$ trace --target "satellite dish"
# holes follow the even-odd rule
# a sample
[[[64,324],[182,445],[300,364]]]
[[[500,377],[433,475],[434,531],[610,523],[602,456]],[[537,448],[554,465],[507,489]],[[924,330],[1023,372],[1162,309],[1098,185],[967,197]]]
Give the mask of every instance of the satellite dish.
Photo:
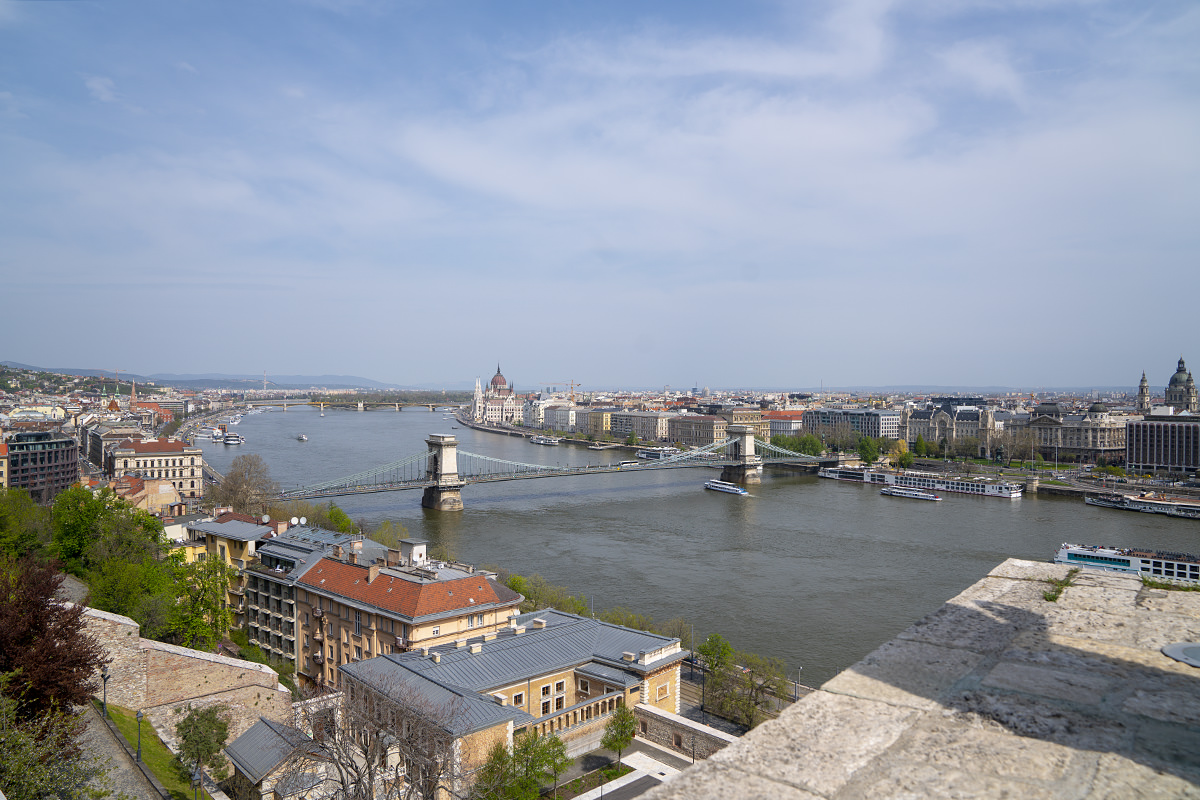
[[[306,517],[301,517],[299,521],[301,525],[306,525],[307,521]]]
[[[298,524],[298,520],[296,517],[292,517],[290,521],[290,524],[294,526]]]
[[[270,519],[270,518],[269,514],[263,514],[261,520],[263,524],[269,523]]]

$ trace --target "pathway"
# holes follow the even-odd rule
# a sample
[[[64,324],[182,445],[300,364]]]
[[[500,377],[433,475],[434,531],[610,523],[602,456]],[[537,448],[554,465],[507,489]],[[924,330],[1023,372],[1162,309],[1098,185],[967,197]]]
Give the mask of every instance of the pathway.
[[[138,768],[134,764],[125,748],[114,737],[114,733],[104,722],[96,708],[89,703],[85,711],[86,728],[81,740],[82,747],[101,760],[108,762],[112,769],[109,774],[113,796],[124,794],[135,800],[162,800],[161,795],[156,791]]]

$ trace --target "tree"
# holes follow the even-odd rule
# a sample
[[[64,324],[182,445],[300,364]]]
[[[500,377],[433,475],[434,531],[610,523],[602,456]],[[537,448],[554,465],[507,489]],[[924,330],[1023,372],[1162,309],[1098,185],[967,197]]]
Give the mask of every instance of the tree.
[[[617,706],[616,710],[605,727],[605,731],[601,740],[601,747],[618,753],[618,766],[620,766],[622,752],[630,746],[636,733],[636,718],[633,712],[625,704]]]
[[[556,735],[540,737],[541,760],[543,765],[543,775],[553,777],[555,798],[557,798],[557,792],[559,779],[562,774],[573,765],[574,759],[567,755],[565,742]]]
[[[348,514],[335,504],[330,501],[328,515],[334,529],[340,532],[350,534],[355,532],[355,526]]]
[[[786,696],[788,689],[782,662],[774,658],[767,658],[752,653],[738,652],[735,659],[742,668],[731,673],[735,679],[725,697],[728,708],[735,720],[751,727],[762,721],[766,711],[772,708],[776,698]]]
[[[922,435],[919,433],[914,445],[913,451],[917,457],[926,457],[928,453],[928,446]]]
[[[108,488],[96,494],[80,486],[74,486],[57,495],[52,509],[53,531],[53,550],[71,572],[82,575],[84,568],[84,556],[96,537],[99,521],[117,500],[115,494]]]
[[[0,486],[0,552],[16,558],[39,552],[52,541],[52,523],[50,510],[34,502],[26,491],[19,489],[6,489]]]
[[[878,460],[879,452],[878,448],[874,440],[871,437],[863,436],[859,440],[857,446],[857,450],[862,461],[866,465],[872,465]]]
[[[230,468],[222,481],[210,490],[209,499],[216,506],[228,506],[239,512],[255,515],[261,513],[279,492],[279,485],[271,479],[269,468],[258,454],[246,454],[235,457]]]
[[[232,610],[226,606],[227,592],[231,581],[236,575],[235,569],[219,558],[210,558],[184,566],[178,585],[178,599],[168,624],[172,636],[189,648],[201,646],[211,651],[230,629],[233,619]]]
[[[696,649],[699,654],[706,668],[713,673],[721,672],[729,666],[732,661],[733,647],[719,634],[713,633]]]
[[[385,520],[369,534],[371,539],[391,549],[398,549],[402,540],[408,538],[408,531],[404,525],[389,520]]]
[[[228,706],[219,703],[196,708],[188,704],[186,716],[176,724],[175,729],[179,744],[178,763],[183,773],[190,775],[195,766],[203,766],[215,771],[223,769],[224,761],[221,751],[225,746],[229,731],[230,713]],[[175,714],[182,714],[185,709],[177,707]]]
[[[914,464],[915,458],[912,452],[905,450],[898,458],[898,465],[904,469],[909,469]]]
[[[638,443],[638,438],[635,432],[631,431],[624,443],[630,446],[636,446]]]
[[[61,800],[94,800],[108,794],[110,767],[103,764],[99,758],[84,750],[80,743],[85,727],[83,715],[54,709],[28,719],[19,713],[21,703],[13,688],[14,673],[0,674],[0,789],[8,800],[45,800],[52,797]]]
[[[56,708],[65,712],[85,702],[99,688],[98,669],[106,661],[103,647],[97,639],[87,633],[83,614],[85,606],[67,604],[56,597],[64,576],[54,566],[37,564],[29,556],[18,562],[6,556],[0,558],[0,673],[21,672],[12,680],[13,697],[18,698],[17,716],[28,720]]]

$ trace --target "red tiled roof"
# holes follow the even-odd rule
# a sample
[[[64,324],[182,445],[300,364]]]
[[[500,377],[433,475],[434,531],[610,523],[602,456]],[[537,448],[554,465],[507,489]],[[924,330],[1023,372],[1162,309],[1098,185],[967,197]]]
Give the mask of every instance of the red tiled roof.
[[[782,420],[787,419],[801,419],[804,413],[803,410],[776,410],[772,411],[766,411],[761,415],[766,419],[778,419]]]
[[[227,512],[220,515],[214,520],[215,524],[223,524],[232,521],[239,521],[252,524],[259,524],[262,519],[238,512]]]
[[[6,456],[8,453],[8,446],[6,443],[0,442],[0,456]]]
[[[381,573],[373,582],[368,583],[369,568],[329,559],[323,559],[300,579],[299,583],[325,593],[365,603],[412,618],[474,608],[482,605],[501,602],[484,575],[427,583],[419,583]]]
[[[171,441],[165,439],[153,439],[137,442],[127,439],[119,445],[117,449],[133,449],[137,454],[150,453],[182,453],[184,449],[188,447],[187,443],[180,440]]]

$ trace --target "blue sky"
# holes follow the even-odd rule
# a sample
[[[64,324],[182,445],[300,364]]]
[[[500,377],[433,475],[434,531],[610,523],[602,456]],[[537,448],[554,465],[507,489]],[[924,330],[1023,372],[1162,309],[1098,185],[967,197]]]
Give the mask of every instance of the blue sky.
[[[50,366],[94,366],[142,372],[340,373],[435,387],[489,375],[498,360],[519,389],[572,378],[588,388],[620,386],[1134,385],[1144,368],[1155,386],[1166,382],[1180,353],[1200,363],[1200,7],[1192,2],[943,2],[499,2],[0,0],[0,358]]]

